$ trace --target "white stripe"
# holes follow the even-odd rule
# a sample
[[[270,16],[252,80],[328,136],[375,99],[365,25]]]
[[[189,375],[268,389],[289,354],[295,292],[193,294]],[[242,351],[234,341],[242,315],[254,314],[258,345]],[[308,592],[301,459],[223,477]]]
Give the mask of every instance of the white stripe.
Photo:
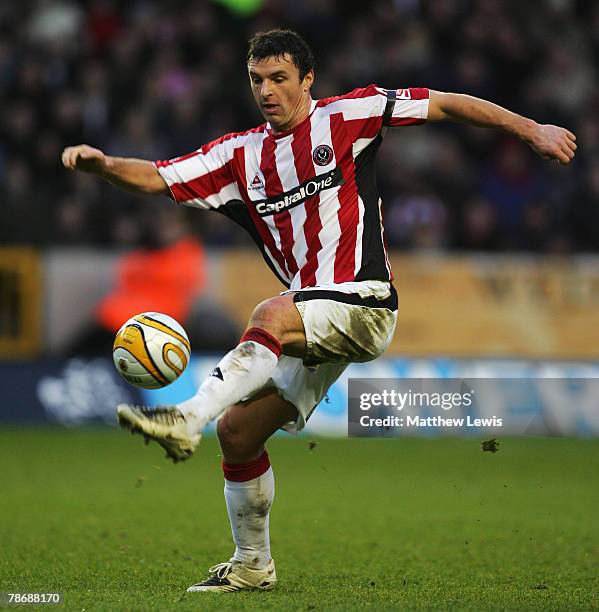
[[[390,277],[391,275],[391,268],[390,263],[388,257],[387,250],[385,246],[384,235],[384,230],[382,214],[382,201],[379,197],[378,203],[379,217],[381,232],[381,243],[383,248],[386,268]]]
[[[429,98],[416,100],[406,99],[397,99],[395,103],[392,115],[393,118],[405,118],[426,119],[428,115],[428,110]]]
[[[370,138],[360,138],[355,141],[352,145],[352,155],[354,160],[377,136]]]
[[[236,182],[232,182],[224,187],[217,193],[209,196],[205,199],[197,198],[185,201],[179,203],[188,206],[200,208],[205,210],[210,209],[217,209],[222,206],[233,200],[242,200],[241,195]]]
[[[281,240],[280,234],[278,229],[275,224],[273,216],[263,218],[263,219],[274,240],[275,247],[280,254],[282,258],[285,265],[285,270],[283,271],[282,276],[287,279],[288,282],[291,282],[292,276],[290,272],[287,267],[287,262],[282,251]]]
[[[266,132],[259,134],[259,138],[252,138],[244,149],[245,177],[246,184],[259,170],[259,165],[262,155],[263,140],[267,136]],[[285,270],[281,269],[270,249],[265,245],[265,251],[273,262],[280,275],[290,283],[292,278],[287,266],[281,247],[281,238],[272,216],[262,219],[273,238],[277,250],[285,264]]]
[[[175,182],[187,182],[219,169],[226,163],[233,158],[235,148],[244,147],[251,134],[243,134],[231,138],[219,144],[214,146],[206,153],[198,152],[198,155],[176,162],[164,167],[165,170],[170,170],[177,179]]]
[[[317,109],[316,112],[322,111],[327,114],[342,113],[344,120],[363,119],[382,116],[384,112],[387,101],[387,97],[380,94],[359,98],[347,98],[338,100]]]
[[[285,271],[281,269],[276,259],[271,252],[269,247],[266,245],[264,245],[264,249],[266,254],[272,263],[277,272],[281,278],[287,280],[288,283],[290,280],[290,276],[285,269]]]
[[[339,243],[341,232],[338,217],[338,212],[340,208],[340,202],[338,197],[339,187],[320,192],[321,202],[319,211],[322,227],[319,233],[319,238],[322,248],[317,254],[316,283],[318,285],[334,282],[334,266],[337,247]],[[331,134],[330,117],[321,117],[312,121],[311,141],[313,150],[318,145],[328,145],[334,151]],[[314,165],[315,173],[324,173],[338,165],[334,155],[330,164],[324,167]]]
[[[317,112],[322,110],[327,114],[342,113],[344,120],[361,119],[382,116],[387,102],[387,98],[386,94],[374,95],[363,98],[342,99],[317,109]],[[374,137],[368,138],[358,138],[352,145],[352,154],[354,159],[377,137],[376,133]]]
[[[215,146],[205,155],[198,150],[198,154],[181,161],[177,161],[165,166],[155,166],[169,188],[177,184],[185,183],[203,176],[222,167],[233,158],[235,149],[244,145],[252,134],[244,134],[230,139],[225,142]],[[236,187],[234,181],[220,190],[217,194],[213,194],[206,199],[196,198],[181,202],[186,205],[204,209],[217,208],[231,200],[240,198],[239,191]]]
[[[307,251],[307,246],[303,229],[306,218],[306,213],[305,202],[301,205],[289,209],[293,238],[292,253],[298,266],[298,272],[293,279],[290,287],[299,289],[301,285],[299,270],[304,265]],[[291,146],[292,138],[278,139],[275,151],[275,161],[278,175],[280,179],[283,191],[286,192],[298,186],[299,182],[295,167],[293,152]]]
[[[363,199],[358,194],[358,214],[359,218],[356,230],[355,262],[354,271],[354,277],[357,275],[362,264],[362,256],[363,234],[364,224],[363,222],[365,209]]]
[[[248,197],[253,201],[261,200],[266,198],[264,179],[264,175],[260,167],[262,152],[262,148],[264,140],[267,135],[265,131],[257,134],[252,134],[244,146],[245,171],[246,175],[244,178],[245,183],[243,186]],[[259,188],[249,189],[251,183],[257,174],[263,184]]]
[[[182,167],[183,162],[176,162],[165,166],[161,166],[155,165],[159,173],[165,181],[170,188],[175,184],[185,182],[180,173],[181,165]],[[202,165],[200,161],[200,167]]]
[[[307,287],[302,290],[305,291],[324,290],[337,291],[349,294],[356,293],[363,297],[367,297],[373,295],[379,299],[384,299],[390,295],[390,281],[348,281],[341,283],[334,283],[326,284],[315,287]],[[281,292],[281,296],[294,290],[290,288],[288,290]]]

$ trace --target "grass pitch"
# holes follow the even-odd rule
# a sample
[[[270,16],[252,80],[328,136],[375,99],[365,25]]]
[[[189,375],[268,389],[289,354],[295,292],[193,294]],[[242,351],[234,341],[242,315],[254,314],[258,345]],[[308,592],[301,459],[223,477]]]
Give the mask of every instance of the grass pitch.
[[[268,445],[276,476],[276,496],[271,519],[272,547],[280,583],[271,593],[185,594],[186,586],[204,577],[207,567],[229,558],[232,548],[222,493],[222,480],[216,439],[206,439],[193,459],[176,467],[165,461],[158,446],[143,447],[141,439],[115,430],[0,429],[0,591],[62,591],[66,610],[246,610],[529,609],[599,609],[599,440],[539,439],[505,439],[496,454],[483,453],[476,439],[317,440],[314,449],[308,438],[277,437]]]

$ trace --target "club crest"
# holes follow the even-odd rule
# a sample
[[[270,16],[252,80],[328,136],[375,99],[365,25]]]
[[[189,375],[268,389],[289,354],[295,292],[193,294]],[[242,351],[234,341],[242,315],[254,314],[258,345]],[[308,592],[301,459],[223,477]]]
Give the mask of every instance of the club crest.
[[[326,166],[332,161],[333,157],[333,151],[331,147],[327,145],[321,144],[316,147],[313,152],[313,160],[317,165],[322,166]]]

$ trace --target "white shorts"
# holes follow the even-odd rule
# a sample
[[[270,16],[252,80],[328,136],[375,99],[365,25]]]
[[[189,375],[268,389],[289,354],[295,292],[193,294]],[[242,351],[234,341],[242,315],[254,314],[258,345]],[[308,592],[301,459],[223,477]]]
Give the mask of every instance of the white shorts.
[[[391,342],[395,328],[397,316],[397,294],[391,283],[380,281],[337,284],[333,289],[318,287],[294,292],[294,301],[304,323],[307,345],[306,355],[303,359],[282,355],[275,371],[266,386],[275,386],[282,397],[290,402],[297,408],[299,415],[297,421],[289,424],[283,428],[293,433],[300,431],[329,388],[341,374],[349,363],[370,361],[382,354]]]

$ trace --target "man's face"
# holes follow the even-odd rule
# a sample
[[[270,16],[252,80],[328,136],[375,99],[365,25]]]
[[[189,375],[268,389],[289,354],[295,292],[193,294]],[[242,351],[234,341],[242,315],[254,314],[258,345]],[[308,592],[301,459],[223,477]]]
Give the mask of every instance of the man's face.
[[[253,96],[265,120],[270,123],[275,131],[284,131],[292,128],[305,118],[309,110],[310,95],[309,90],[313,80],[312,70],[301,81],[299,77],[299,70],[289,55],[279,57],[269,57],[262,60],[251,60],[248,64],[248,70]]]

